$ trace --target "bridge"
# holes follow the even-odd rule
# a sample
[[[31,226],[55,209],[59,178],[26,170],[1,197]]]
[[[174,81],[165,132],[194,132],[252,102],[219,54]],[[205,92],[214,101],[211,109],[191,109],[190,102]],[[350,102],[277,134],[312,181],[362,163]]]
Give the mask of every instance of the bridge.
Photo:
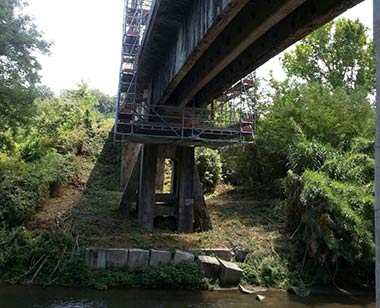
[[[194,157],[194,147],[202,145],[213,147],[254,143],[255,135],[256,109],[254,96],[256,87],[254,70],[279,53],[311,32],[363,0],[156,0],[152,2],[145,0],[126,0],[125,5],[118,102],[115,126],[115,141],[123,144],[121,175],[124,194],[118,206],[127,214],[134,210],[137,214],[140,225],[152,231],[159,219],[174,219],[176,231],[189,233],[195,230],[209,230],[211,226]],[[170,189],[166,193],[162,190],[164,173],[170,173]]]

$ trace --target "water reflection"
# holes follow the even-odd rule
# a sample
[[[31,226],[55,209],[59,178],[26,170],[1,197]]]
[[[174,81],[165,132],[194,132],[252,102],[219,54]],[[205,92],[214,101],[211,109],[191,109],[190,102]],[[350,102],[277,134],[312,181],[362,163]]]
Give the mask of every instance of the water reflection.
[[[302,299],[284,292],[269,292],[264,294],[266,297],[264,302],[258,302],[253,295],[244,295],[237,292],[201,292],[165,290],[126,290],[116,289],[105,291],[99,291],[87,289],[49,288],[14,286],[0,286],[0,308],[122,308],[126,307],[159,308],[242,308],[250,307],[255,308],[269,307],[284,308],[375,308],[373,296],[369,295],[347,296],[336,294],[321,294]]]
[[[59,301],[55,301],[52,303],[47,305],[37,305],[33,307],[40,308],[109,308],[106,304],[88,300],[72,300],[68,299],[66,300]]]

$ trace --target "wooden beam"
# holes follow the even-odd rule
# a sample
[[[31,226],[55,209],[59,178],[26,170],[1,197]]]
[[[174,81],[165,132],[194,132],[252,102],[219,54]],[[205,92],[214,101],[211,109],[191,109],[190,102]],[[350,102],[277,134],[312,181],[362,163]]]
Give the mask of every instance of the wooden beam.
[[[173,92],[181,81],[182,81],[197,62],[211,47],[210,46],[219,35],[224,29],[236,16],[248,2],[248,0],[233,0],[224,10],[221,14],[216,20],[216,22],[209,30],[203,38],[199,41],[197,45],[180,68],[176,73],[174,77],[170,82],[168,87],[165,90],[158,103],[156,104],[164,104],[168,98]],[[199,20],[199,25],[201,25],[202,20]]]
[[[212,230],[212,224],[204,197],[203,186],[200,180],[198,169],[195,163],[194,166],[194,216],[195,224],[202,232]]]
[[[178,211],[177,218],[178,232],[185,233],[193,233],[193,222],[194,200],[194,165],[195,161],[194,156],[194,147],[178,147],[179,153],[179,194]]]
[[[157,155],[157,145],[144,145],[143,149],[142,158],[140,189],[138,210],[138,214],[139,222],[142,227],[151,231],[153,231],[154,226],[155,208],[155,181],[156,177]]]
[[[272,27],[307,0],[276,0],[272,1],[260,0],[255,2],[250,1],[214,42],[183,80],[176,90],[174,96],[180,106],[184,106],[212,79],[220,73],[223,69],[240,55],[240,53],[251,45]],[[166,98],[164,95],[160,102],[163,103]]]
[[[122,147],[121,162],[121,173],[120,177],[121,189],[123,189],[124,190],[132,174],[135,165],[138,159],[141,149],[142,145],[138,143],[128,141],[124,143],[123,143]]]
[[[364,0],[326,0],[322,1],[318,0],[309,0],[303,4],[269,30],[254,43],[242,52],[239,57],[232,62],[203,88],[193,99],[200,104],[207,104],[210,100],[218,97],[235,82],[257,68],[276,55],[314,30],[322,26],[349,8]]]
[[[123,191],[122,197],[120,200],[118,207],[120,212],[124,214],[124,215],[128,217],[130,215],[131,209],[133,202],[138,202],[139,177],[140,173],[140,167],[141,163],[140,162],[141,156],[139,156],[138,160],[137,160],[133,169],[133,171]]]

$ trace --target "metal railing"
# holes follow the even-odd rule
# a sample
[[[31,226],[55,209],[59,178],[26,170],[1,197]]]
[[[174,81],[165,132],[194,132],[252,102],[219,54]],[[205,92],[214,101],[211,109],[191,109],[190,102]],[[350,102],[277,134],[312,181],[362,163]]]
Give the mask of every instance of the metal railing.
[[[252,113],[241,108],[242,104],[231,103],[214,102],[206,108],[187,107],[181,108],[170,106],[149,106],[144,103],[138,103],[134,102],[126,104],[120,110],[118,123],[122,128],[119,134],[127,136],[139,135],[140,136],[172,137],[183,140],[206,140],[229,139],[244,143],[250,143],[254,141],[253,131],[254,125],[254,117]]]

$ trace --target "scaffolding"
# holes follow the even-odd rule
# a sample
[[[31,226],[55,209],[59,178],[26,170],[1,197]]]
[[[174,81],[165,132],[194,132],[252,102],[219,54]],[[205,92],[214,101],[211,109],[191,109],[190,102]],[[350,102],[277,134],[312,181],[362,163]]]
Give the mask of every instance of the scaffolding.
[[[114,129],[114,140],[118,142],[118,138],[120,130],[120,123],[124,123],[120,119],[122,106],[137,102],[137,83],[137,67],[138,55],[148,19],[151,5],[151,0],[125,0],[124,5],[124,13],[122,33],[122,39],[121,62],[119,76],[119,83],[117,101],[116,117]]]
[[[250,74],[235,84],[218,99],[213,101],[204,108],[196,108],[194,102],[188,106],[182,108],[165,105],[151,106],[137,95],[137,67],[139,51],[149,16],[151,1],[143,0],[126,0],[125,5],[119,86],[114,138],[115,142],[120,142],[127,138],[132,141],[140,143],[174,143],[188,145],[198,145],[221,146],[233,144],[250,143],[255,141],[256,119],[256,102],[255,98],[256,80],[254,73]]]

